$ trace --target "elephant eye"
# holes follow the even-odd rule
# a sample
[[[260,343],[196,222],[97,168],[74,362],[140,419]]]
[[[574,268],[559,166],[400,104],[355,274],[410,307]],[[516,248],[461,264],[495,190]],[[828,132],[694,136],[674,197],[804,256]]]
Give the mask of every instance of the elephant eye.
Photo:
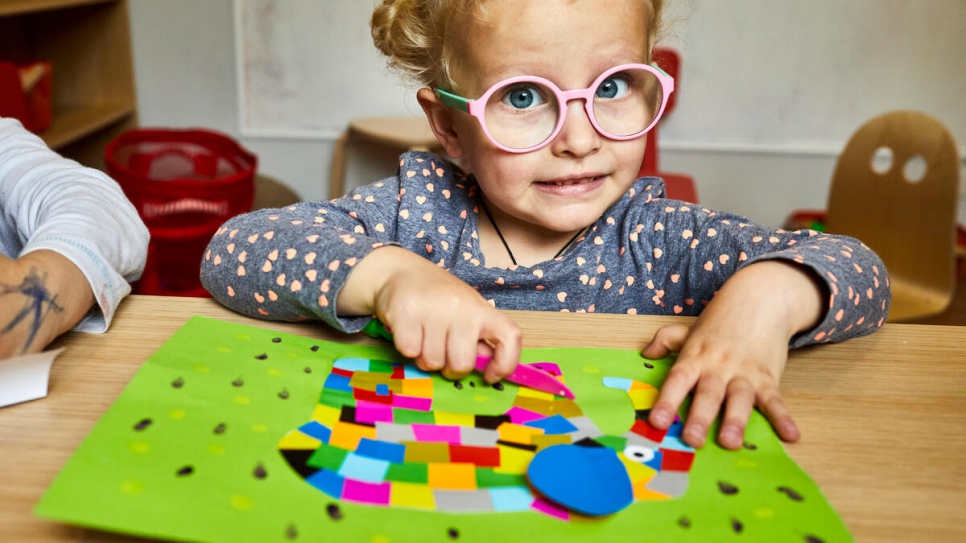
[[[655,454],[653,449],[638,445],[627,445],[623,451],[624,456],[628,459],[636,462],[643,463],[647,462],[653,459]]]

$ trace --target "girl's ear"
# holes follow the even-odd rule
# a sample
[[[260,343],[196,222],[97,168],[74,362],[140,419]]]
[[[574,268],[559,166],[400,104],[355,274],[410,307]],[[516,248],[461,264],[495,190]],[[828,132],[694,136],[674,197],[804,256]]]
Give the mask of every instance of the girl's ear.
[[[449,157],[456,159],[462,158],[465,154],[462,144],[453,124],[453,111],[442,103],[433,91],[428,88],[422,88],[417,93],[417,99],[423,110],[435,135]]]

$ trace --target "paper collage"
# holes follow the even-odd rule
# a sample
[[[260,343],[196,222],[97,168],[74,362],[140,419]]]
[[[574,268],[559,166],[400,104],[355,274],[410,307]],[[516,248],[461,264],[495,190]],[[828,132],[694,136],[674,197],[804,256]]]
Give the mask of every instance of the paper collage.
[[[358,541],[380,543],[439,541],[540,542],[619,540],[633,533],[635,541],[790,541],[812,543],[853,540],[812,480],[789,458],[765,420],[756,413],[749,424],[744,449],[728,452],[712,444],[695,451],[680,441],[680,421],[663,433],[646,424],[647,413],[672,361],[646,361],[635,351],[581,348],[524,350],[523,360],[555,375],[575,391],[575,402],[509,383],[488,386],[477,373],[455,383],[420,371],[388,347],[351,346],[195,316],[150,358],[70,459],[36,508],[37,515],[56,521],[149,537],[196,541]]]

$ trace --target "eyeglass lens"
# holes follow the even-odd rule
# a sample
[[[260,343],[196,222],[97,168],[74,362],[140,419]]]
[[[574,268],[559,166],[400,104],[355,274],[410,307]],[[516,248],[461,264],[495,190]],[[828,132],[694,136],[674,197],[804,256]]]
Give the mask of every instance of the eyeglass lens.
[[[497,142],[512,149],[525,149],[539,145],[551,137],[565,106],[559,104],[555,91],[543,84],[532,80],[508,84],[492,93],[485,106],[485,120],[488,131]],[[601,81],[595,90],[592,109],[594,118],[605,137],[622,137],[634,135],[646,129],[653,121],[660,109],[663,99],[663,88],[657,76],[650,71],[640,68],[631,68],[610,74]]]

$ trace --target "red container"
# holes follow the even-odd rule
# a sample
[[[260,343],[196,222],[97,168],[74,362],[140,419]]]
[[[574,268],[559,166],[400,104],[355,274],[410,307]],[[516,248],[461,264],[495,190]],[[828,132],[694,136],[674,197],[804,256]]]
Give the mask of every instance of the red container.
[[[251,209],[257,157],[228,136],[214,131],[199,129],[138,129],[125,132],[108,144],[104,152],[109,174],[118,182],[135,207],[152,235],[144,275],[134,286],[134,291],[140,294],[187,296],[209,296],[199,281],[200,264],[205,247],[213,234],[225,220]]]
[[[52,119],[52,67],[50,62],[41,61],[19,64],[6,61],[0,63],[0,117],[9,117],[17,119],[31,132],[40,133],[50,126]]]

